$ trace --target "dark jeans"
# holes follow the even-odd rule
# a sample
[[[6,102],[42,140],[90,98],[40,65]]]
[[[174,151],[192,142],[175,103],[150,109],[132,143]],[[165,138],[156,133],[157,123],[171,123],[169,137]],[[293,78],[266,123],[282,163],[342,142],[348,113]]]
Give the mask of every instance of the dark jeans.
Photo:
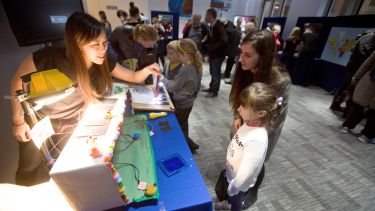
[[[226,64],[226,68],[224,74],[226,77],[230,77],[232,68],[233,68],[233,66],[235,63],[235,58],[237,57],[228,57],[227,60]]]
[[[192,107],[184,108],[178,108],[177,106],[175,111],[176,117],[180,125],[182,131],[187,142],[190,147],[193,142],[193,140],[189,138],[189,121],[188,123],[189,116],[192,110]]]
[[[263,180],[265,173],[265,167],[264,164],[257,178],[255,185],[252,187],[246,192],[241,192],[241,191],[236,195],[235,195],[231,197],[230,195],[228,201],[230,203],[232,207],[231,208],[232,211],[236,210],[246,209],[250,207],[257,199],[257,196],[258,190]]]
[[[343,124],[344,127],[348,127],[350,129],[354,129],[358,123],[360,123],[365,116],[365,111],[364,107],[360,105],[353,102],[351,103],[349,110],[346,120]],[[375,129],[374,131],[375,125],[375,110],[370,108],[367,112],[367,120],[364,128],[361,132],[361,134],[366,136],[367,138],[371,139],[375,137]]]
[[[220,88],[221,76],[221,68],[224,58],[220,57],[215,57],[217,58],[209,58],[209,65],[211,76],[211,81],[209,85],[209,87],[210,91],[217,94]]]

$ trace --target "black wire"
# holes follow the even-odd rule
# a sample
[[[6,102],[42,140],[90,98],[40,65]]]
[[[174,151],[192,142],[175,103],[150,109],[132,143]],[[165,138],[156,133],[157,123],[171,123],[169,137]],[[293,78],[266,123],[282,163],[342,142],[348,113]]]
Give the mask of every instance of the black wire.
[[[114,162],[112,161],[113,164],[117,164],[121,166],[115,168],[118,170],[124,167],[129,166],[133,167],[134,171],[134,176],[138,184],[140,183],[139,176],[140,172],[139,174],[139,170],[134,164],[128,163],[122,163]]]

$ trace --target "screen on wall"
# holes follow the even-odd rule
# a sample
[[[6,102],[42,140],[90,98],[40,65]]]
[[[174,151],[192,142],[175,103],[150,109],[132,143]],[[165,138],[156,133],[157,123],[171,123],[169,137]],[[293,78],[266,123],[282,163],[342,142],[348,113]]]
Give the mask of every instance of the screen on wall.
[[[370,29],[368,28],[361,28],[339,27],[332,27],[328,38],[321,56],[321,59],[329,62],[344,66],[346,66],[349,59],[351,55],[353,49],[356,43],[356,39],[358,35]]]
[[[53,41],[62,40],[64,35],[65,21],[66,23],[68,17],[73,13],[77,11],[83,11],[81,0],[6,0],[1,0],[3,6],[8,18],[9,23],[19,45],[22,46],[28,46]]]
[[[245,28],[246,24],[247,23],[256,18],[254,17],[256,16],[234,16],[234,20],[233,22],[235,26],[240,25],[241,27],[241,31],[244,32],[245,32]]]
[[[168,39],[172,39],[173,37],[173,15],[161,14],[160,15],[159,13],[158,18],[161,22],[161,25],[164,27],[166,35]]]

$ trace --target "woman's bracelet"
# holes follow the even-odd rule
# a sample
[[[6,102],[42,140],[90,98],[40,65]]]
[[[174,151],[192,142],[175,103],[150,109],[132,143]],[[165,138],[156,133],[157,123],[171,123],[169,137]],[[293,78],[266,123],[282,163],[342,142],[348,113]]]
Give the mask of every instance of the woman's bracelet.
[[[15,124],[13,121],[13,126],[20,126],[26,123],[25,122],[24,120],[23,122],[19,124]]]

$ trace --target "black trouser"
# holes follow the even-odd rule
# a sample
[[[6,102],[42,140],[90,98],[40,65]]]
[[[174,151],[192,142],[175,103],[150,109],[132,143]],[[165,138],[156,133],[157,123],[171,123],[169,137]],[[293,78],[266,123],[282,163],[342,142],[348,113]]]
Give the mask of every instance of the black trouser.
[[[316,82],[315,80],[316,78],[316,74],[314,56],[315,58],[315,52],[309,51],[304,51],[306,52],[301,52],[298,61],[298,63],[295,69],[295,81],[297,76],[301,74],[302,76],[302,85],[310,85]]]
[[[180,125],[182,131],[187,142],[189,146],[190,147],[193,142],[194,144],[193,140],[189,138],[189,124],[188,122],[189,116],[192,110],[192,105],[191,107],[185,108],[180,108],[176,107],[175,113],[178,121]]]
[[[49,170],[47,166],[46,162],[39,149],[35,145],[32,141],[27,142],[19,142],[19,157],[18,166],[15,179],[17,185],[30,186],[45,182],[49,180]],[[64,134],[58,135],[53,135],[49,141],[49,139],[45,141],[47,145],[49,153],[53,159],[57,159],[60,153],[69,139],[71,134],[75,127],[70,127],[69,130],[65,130]],[[76,124],[77,120],[73,119],[65,120],[60,119],[58,120],[50,120],[56,133],[65,125],[69,125]]]
[[[210,56],[209,65],[211,76],[211,80],[209,86],[209,88],[211,92],[216,94],[219,92],[221,80],[221,67],[224,59],[223,57],[219,57],[211,58]]]
[[[49,175],[49,171],[44,161],[41,153],[32,141],[27,142],[19,142],[18,144],[19,151],[19,155],[18,168],[16,172],[15,181],[17,185],[30,186],[34,185],[48,181],[50,177]]]
[[[365,116],[365,108],[362,106],[354,102],[351,103],[349,110],[346,120],[343,124],[344,127],[348,127],[350,129],[354,129],[358,123],[360,123]],[[361,132],[361,134],[365,135],[367,138],[371,139],[375,137],[375,129],[374,131],[375,125],[375,110],[370,108],[367,112],[367,120],[364,128]]]
[[[225,77],[230,77],[232,68],[233,68],[233,66],[235,63],[235,58],[237,57],[230,57],[228,56],[226,64],[226,68],[224,74]]]

